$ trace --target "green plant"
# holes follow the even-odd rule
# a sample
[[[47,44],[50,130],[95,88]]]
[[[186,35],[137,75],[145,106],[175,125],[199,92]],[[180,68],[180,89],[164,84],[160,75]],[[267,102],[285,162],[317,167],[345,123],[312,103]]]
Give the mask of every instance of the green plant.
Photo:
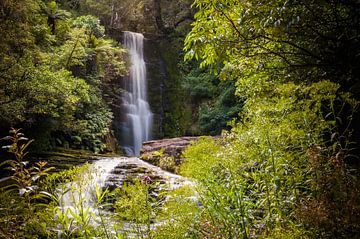
[[[0,118],[2,129],[11,125],[19,125],[29,132],[29,137],[36,139],[33,145],[35,152],[51,150],[56,144],[67,147],[71,136],[80,136],[82,141],[74,141],[75,148],[82,148],[91,150],[97,153],[106,151],[105,138],[109,135],[112,118],[110,107],[115,97],[108,96],[120,87],[113,82],[126,72],[126,65],[124,59],[125,51],[114,41],[104,37],[104,28],[97,17],[88,15],[82,16],[71,14],[63,8],[65,2],[53,1],[21,0],[15,3],[7,2],[0,6],[0,11],[6,11],[6,21],[0,22],[0,27],[8,37],[0,39],[0,48],[1,88],[4,94],[1,95]],[[63,136],[68,140],[55,140]],[[21,19],[17,13],[22,13]]]
[[[112,211],[109,211],[109,208],[113,208],[114,201],[121,196],[120,189],[115,190],[110,192],[109,188],[101,188],[97,185],[93,185],[93,178],[100,172],[89,164],[78,166],[52,175],[47,178],[46,185],[50,185],[50,189],[56,192],[56,201],[57,205],[53,209],[53,214],[55,227],[59,228],[59,234],[64,238],[74,238],[78,237],[85,238],[91,238],[95,237],[104,238],[122,238],[121,230],[123,230],[122,225],[123,221],[117,223],[117,219]]]
[[[12,135],[2,138],[2,140],[10,141],[10,144],[2,147],[3,149],[7,149],[8,152],[14,155],[15,159],[3,161],[0,166],[4,165],[8,165],[8,169],[14,173],[10,176],[1,180],[3,181],[10,180],[14,183],[5,187],[10,188],[14,186],[19,190],[19,195],[24,197],[30,202],[37,194],[37,188],[36,183],[43,177],[47,175],[49,171],[54,168],[46,168],[47,163],[42,161],[36,162],[34,166],[29,165],[29,161],[24,161],[24,158],[27,154],[27,150],[29,146],[34,140],[28,140],[21,131],[21,129],[12,129],[8,132]]]
[[[165,149],[166,148],[161,148],[160,150],[143,154],[139,157],[143,160],[147,161],[152,164],[159,166],[160,160],[160,159],[164,157]]]
[[[102,227],[105,238],[109,239],[110,237],[110,232],[111,228],[107,228],[110,227],[106,222],[105,216],[103,213],[104,208],[107,206],[111,205],[111,204],[104,202],[107,196],[108,198],[109,194],[109,190],[107,187],[106,189],[102,191],[97,185],[95,189],[96,191],[96,198],[97,200],[95,206],[97,209],[97,214],[100,219],[100,226]]]
[[[139,238],[153,238],[152,225],[154,221],[159,208],[160,203],[159,198],[156,198],[150,195],[151,185],[148,180],[147,176],[143,181],[137,180],[132,184],[125,184],[121,189],[120,198],[116,201],[115,206],[116,217],[118,218],[120,222],[125,222],[129,224],[129,232],[126,228],[123,234],[134,233]]]
[[[228,122],[234,118],[238,117],[243,105],[243,100],[239,97],[234,97],[235,89],[235,81],[221,81],[218,76],[210,72],[207,68],[201,69],[198,68],[198,64],[193,64],[193,69],[185,77],[183,84],[186,91],[189,94],[193,111],[193,117],[197,117],[196,124],[200,131],[196,134],[211,135],[220,135],[222,130],[230,129]]]
[[[358,183],[359,173],[358,155],[359,141],[359,128],[352,121],[359,118],[358,105],[358,88],[359,70],[355,73],[352,66],[359,61],[358,47],[359,31],[353,24],[358,24],[360,6],[348,2],[286,1],[271,0],[264,4],[254,1],[194,1],[197,11],[192,30],[185,39],[186,60],[192,59],[201,60],[200,67],[209,67],[224,80],[235,80],[235,95],[246,99],[239,123],[232,123],[233,129],[217,142],[199,142],[185,152],[186,162],[184,172],[198,180],[204,193],[205,223],[209,221],[209,216],[214,222],[209,225],[225,225],[221,227],[212,227],[208,236],[217,235],[228,237],[236,237],[230,234],[245,225],[244,229],[236,238],[246,238],[255,235],[274,237],[287,237],[290,232],[324,238],[356,238],[358,219],[355,215],[358,211],[358,190],[353,187]],[[339,32],[351,30],[351,34],[336,39]],[[236,213],[243,208],[246,213],[235,217]]]
[[[204,138],[185,150],[184,155],[186,159],[182,169],[184,175],[195,178],[199,184],[199,193],[204,209],[203,217],[199,221],[199,229],[205,238],[219,237],[234,238],[249,238],[254,234],[268,234],[275,230],[286,231],[293,224],[299,223],[299,209],[309,207],[311,203],[300,206],[313,197],[321,199],[316,205],[321,209],[323,199],[322,195],[331,198],[333,209],[329,206],[324,210],[331,215],[336,207],[347,208],[344,203],[352,202],[352,206],[357,205],[352,196],[344,197],[340,195],[356,195],[357,190],[348,191],[357,180],[355,175],[350,176],[349,171],[342,161],[338,149],[331,153],[323,136],[329,132],[334,132],[335,121],[331,119],[324,120],[324,102],[335,102],[340,99],[336,95],[337,85],[327,81],[307,85],[299,85],[291,83],[281,84],[273,84],[274,89],[271,95],[267,92],[256,99],[249,99],[245,105],[247,110],[242,123],[234,124],[233,130],[217,140]],[[310,170],[314,157],[323,163]],[[312,152],[316,148],[326,150],[323,152]],[[332,163],[334,160],[342,163],[337,166]],[[318,194],[321,186],[327,189]],[[302,227],[294,230],[304,230],[305,225]],[[349,226],[354,227],[353,223],[348,222]],[[317,210],[309,210],[308,214]],[[350,201],[343,201],[346,197]]]
[[[192,187],[185,186],[180,188],[166,193],[164,201],[159,211],[157,217],[157,221],[161,223],[159,223],[154,230],[154,238],[158,239],[175,238],[185,238],[183,239],[192,238],[198,238],[198,234],[197,230],[196,225],[197,220],[201,212],[201,209],[198,201],[199,199],[196,195],[196,193]]]
[[[90,238],[95,235],[101,235],[102,233],[96,230],[95,222],[97,223],[98,216],[95,212],[100,210],[101,201],[109,191],[106,190],[103,192],[96,187],[95,190],[95,201],[91,198],[92,188],[91,182],[92,182],[93,173],[98,173],[91,170],[93,170],[89,164],[85,164],[85,165],[69,170],[62,172],[51,179],[52,181],[59,177],[63,180],[56,183],[57,199],[58,207],[54,208],[54,212],[55,218],[61,228],[59,233],[66,238],[72,238],[77,236],[81,236],[85,238]],[[100,219],[103,219],[100,213]],[[64,175],[66,178],[64,181]]]
[[[175,160],[175,158],[171,156],[163,156],[162,158],[161,156],[159,163],[159,167],[170,172],[176,172],[178,167],[177,166]]]
[[[46,162],[37,162],[32,166],[26,161],[24,161],[29,146],[33,140],[28,140],[21,131],[20,129],[14,129],[12,128],[9,133],[11,134],[1,139],[3,140],[10,141],[9,145],[3,146],[9,153],[13,154],[15,159],[2,161],[1,165],[8,165],[8,169],[12,170],[12,175],[1,179],[1,183],[6,183],[0,190],[1,202],[6,204],[2,205],[1,206],[0,214],[2,219],[0,222],[1,226],[1,235],[7,238],[25,237],[26,238],[31,237],[26,233],[29,231],[34,231],[40,234],[47,234],[43,223],[40,222],[41,215],[37,211],[46,208],[46,204],[42,204],[52,199],[52,195],[47,192],[41,190],[39,183],[48,173],[53,168],[46,168]]]

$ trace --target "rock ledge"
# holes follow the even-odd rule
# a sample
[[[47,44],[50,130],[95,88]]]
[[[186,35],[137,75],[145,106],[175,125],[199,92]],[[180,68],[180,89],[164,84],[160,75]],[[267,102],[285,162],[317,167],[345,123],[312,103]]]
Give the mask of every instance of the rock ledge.
[[[161,167],[161,168],[171,172],[177,172],[178,167],[183,161],[182,157],[182,153],[185,148],[189,146],[192,142],[196,141],[201,137],[177,137],[179,138],[174,138],[155,140],[144,142],[143,145],[140,158],[150,163]]]

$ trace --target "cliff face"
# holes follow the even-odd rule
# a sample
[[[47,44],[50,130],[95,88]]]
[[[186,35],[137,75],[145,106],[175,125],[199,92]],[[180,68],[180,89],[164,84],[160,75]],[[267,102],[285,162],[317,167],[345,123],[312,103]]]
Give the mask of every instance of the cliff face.
[[[154,134],[155,138],[172,137],[185,135],[191,121],[191,112],[187,104],[186,93],[182,86],[182,78],[181,73],[178,68],[178,62],[182,60],[179,56],[181,53],[181,49],[174,43],[172,39],[164,39],[148,40],[146,43],[146,49],[145,54],[148,67],[148,89],[149,101],[152,111],[155,115],[154,120]]]
[[[179,0],[181,1],[173,0],[124,0],[124,1],[114,3],[111,5],[111,9],[106,15],[101,18],[104,23],[108,26],[108,29],[112,31],[117,30],[126,30],[140,32],[146,35],[167,35],[186,30],[188,29],[193,17],[194,11],[191,7],[192,1],[190,0]]]

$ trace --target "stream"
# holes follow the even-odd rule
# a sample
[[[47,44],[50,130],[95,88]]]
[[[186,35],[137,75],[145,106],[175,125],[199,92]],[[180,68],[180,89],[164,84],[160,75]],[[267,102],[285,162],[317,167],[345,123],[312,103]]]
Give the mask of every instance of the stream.
[[[186,185],[192,186],[194,183],[181,176],[166,171],[158,167],[143,161],[136,157],[101,157],[93,162],[83,174],[76,177],[74,181],[58,186],[59,209],[63,215],[72,218],[75,214],[84,216],[84,212],[90,216],[87,219],[89,224],[98,225],[100,220],[99,214],[108,215],[112,211],[106,210],[99,211],[96,189],[97,188],[103,191],[107,188],[111,191],[122,186],[127,182],[131,182],[135,179],[143,180],[145,178],[158,186],[159,191],[164,190],[173,190]]]

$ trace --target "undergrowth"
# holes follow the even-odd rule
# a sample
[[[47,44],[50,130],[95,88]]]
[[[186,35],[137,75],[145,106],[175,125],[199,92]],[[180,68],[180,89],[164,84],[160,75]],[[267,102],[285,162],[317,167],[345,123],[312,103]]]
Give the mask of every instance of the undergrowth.
[[[224,134],[221,140],[204,138],[185,151],[184,155],[187,160],[181,171],[186,175],[196,179],[199,184],[199,194],[204,207],[204,212],[199,220],[199,230],[203,238],[251,238],[255,237],[274,238],[356,238],[360,224],[358,170],[347,163],[347,158],[351,156],[351,142],[349,142],[351,131],[339,130],[339,120],[346,124],[351,124],[351,118],[339,119],[339,105],[348,105],[354,112],[358,104],[347,96],[337,94],[338,85],[323,81],[312,85],[290,83],[273,85],[274,89],[272,93],[266,92],[248,100],[245,105],[247,110],[243,122],[235,124],[232,131]]]

